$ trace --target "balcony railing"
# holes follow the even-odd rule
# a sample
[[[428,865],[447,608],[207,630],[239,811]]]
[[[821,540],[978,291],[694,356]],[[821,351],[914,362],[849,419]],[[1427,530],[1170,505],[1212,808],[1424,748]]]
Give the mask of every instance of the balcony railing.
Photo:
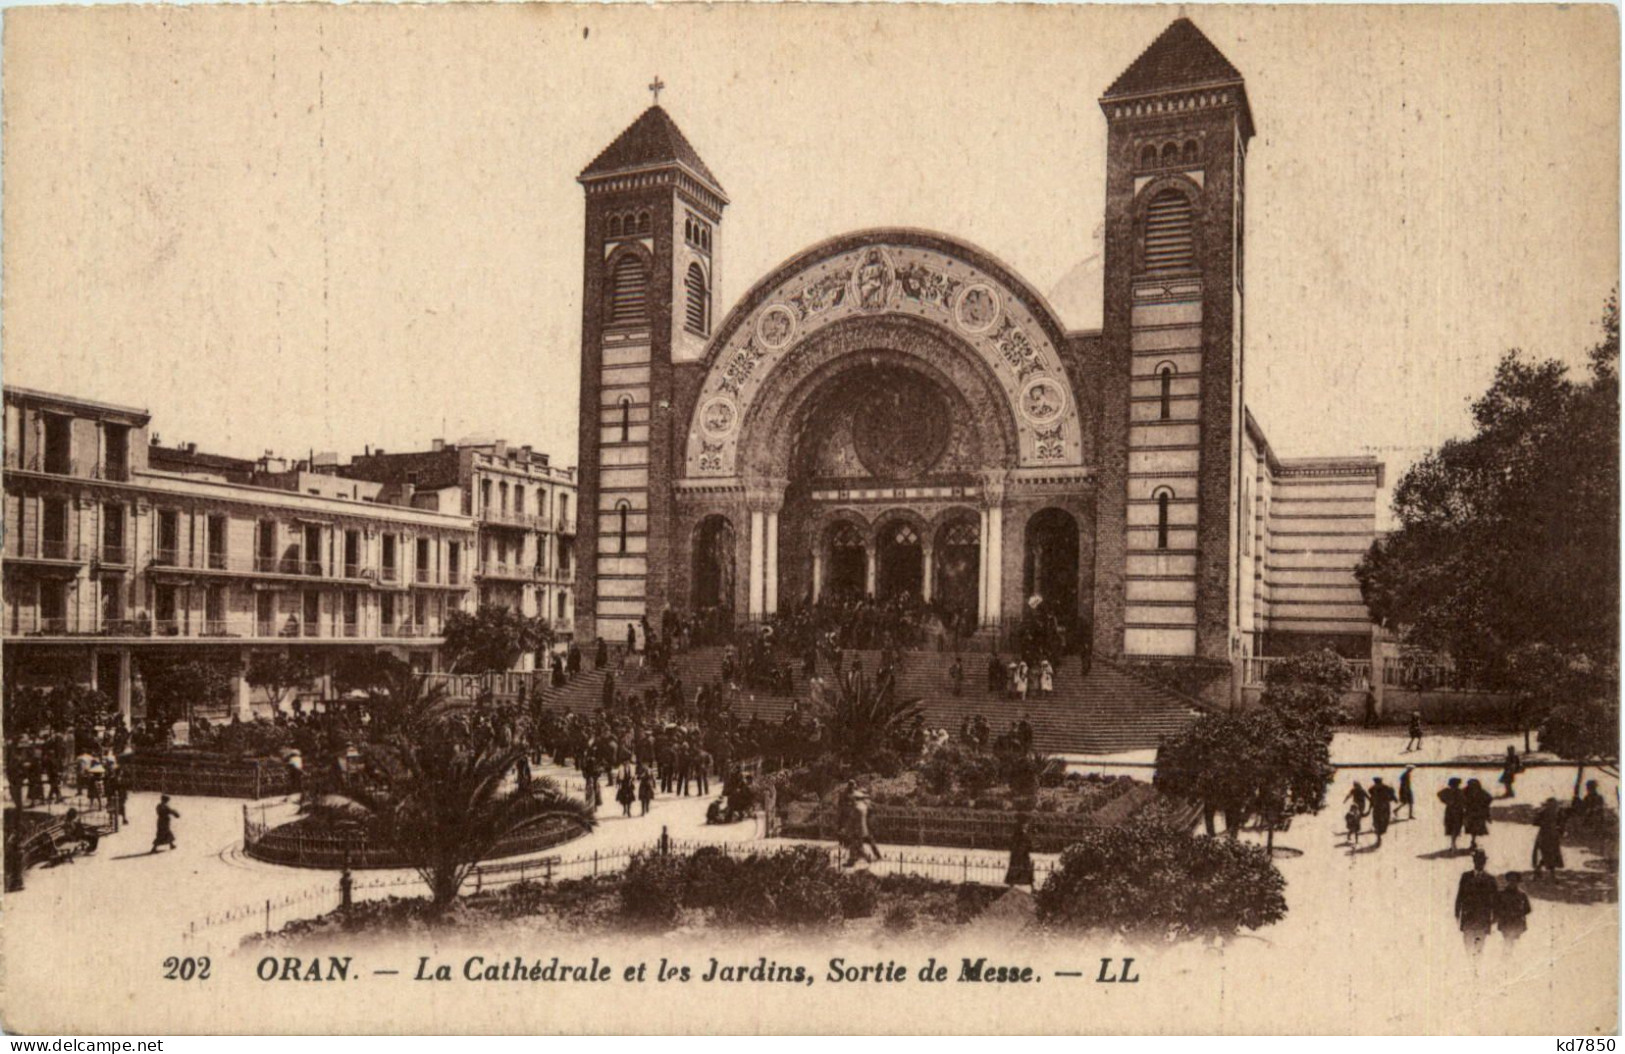
[[[550,528],[549,516],[518,512],[497,508],[488,508],[481,513],[481,518],[484,522],[544,531]]]
[[[100,560],[103,564],[116,565],[126,565],[130,563],[131,553],[128,547],[121,545],[114,545],[104,544],[100,551]]]
[[[212,570],[228,570],[228,565],[227,553],[219,551],[211,551],[206,554],[206,566]]]
[[[37,538],[28,543],[14,537],[6,540],[5,555],[12,559],[36,559],[66,561],[78,561],[83,560],[81,546],[60,539]]]
[[[557,532],[562,535],[569,535],[573,536],[577,533],[576,528],[576,521],[574,517],[559,517],[556,523]]]
[[[100,462],[93,467],[92,474],[93,478],[115,482],[128,482],[130,478],[130,470],[127,464]]]
[[[35,452],[27,458],[26,464],[20,467],[33,472],[70,476],[77,475],[77,463],[75,459],[52,455],[48,452]]]
[[[155,566],[175,567],[180,566],[180,554],[177,548],[160,546],[154,550],[152,562]]]
[[[365,632],[360,621],[325,626],[319,621],[308,621],[295,616],[282,619],[263,620],[252,616],[229,618],[177,618],[153,619],[144,613],[131,617],[58,616],[46,617],[25,609],[4,621],[4,630],[7,637],[106,637],[193,640],[280,640],[297,639],[322,640],[379,638],[384,639],[427,639],[433,636],[429,627],[419,622],[404,622],[393,627],[381,628],[377,633]]]
[[[401,572],[399,567],[386,565],[381,568],[379,574],[380,580],[387,583],[398,583],[401,579]]]
[[[258,573],[267,574],[294,575],[310,577],[322,577],[323,571],[320,561],[305,560],[294,556],[277,556],[261,554],[255,556],[252,570]],[[228,567],[223,569],[234,570]]]

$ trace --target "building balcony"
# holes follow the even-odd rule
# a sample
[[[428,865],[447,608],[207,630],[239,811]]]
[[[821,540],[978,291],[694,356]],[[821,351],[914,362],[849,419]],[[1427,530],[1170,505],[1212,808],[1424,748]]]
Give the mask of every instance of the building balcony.
[[[533,569],[520,564],[513,564],[498,562],[487,562],[480,565],[480,577],[489,580],[530,581],[533,576]]]
[[[19,539],[8,539],[4,552],[6,559],[14,561],[36,561],[52,563],[84,563],[83,547],[62,539],[38,538],[26,541]]]
[[[399,566],[386,566],[380,568],[378,576],[379,580],[384,583],[393,585],[401,583],[402,578],[402,572]]]
[[[133,556],[131,549],[123,545],[103,544],[100,548],[98,555],[99,562],[104,565],[119,566],[129,566]]]
[[[23,459],[8,451],[5,460],[5,468],[13,470],[70,477],[79,475],[78,462],[74,459],[61,456],[53,451],[36,452]]]
[[[284,619],[262,620],[255,617],[211,618],[177,617],[154,619],[144,613],[128,618],[44,616],[25,610],[4,621],[5,639],[55,639],[67,642],[103,638],[126,640],[146,639],[155,643],[182,642],[218,643],[223,641],[308,642],[351,642],[364,640],[391,641],[398,640],[437,641],[439,637],[426,626],[408,622],[371,631],[358,622],[307,621],[293,616]]]
[[[416,587],[430,589],[440,589],[444,588],[461,589],[467,588],[470,583],[470,576],[461,570],[451,570],[438,577],[434,574],[432,568],[416,568],[412,578],[412,584]]]
[[[560,517],[556,522],[556,529],[558,534],[573,536],[577,533],[575,517]]]
[[[547,531],[550,526],[549,517],[542,515],[525,513],[496,508],[488,508],[482,511],[480,518],[485,524],[519,528],[529,530]]]
[[[131,475],[128,465],[115,463],[100,462],[93,466],[91,476],[95,479],[121,483],[129,482]]]

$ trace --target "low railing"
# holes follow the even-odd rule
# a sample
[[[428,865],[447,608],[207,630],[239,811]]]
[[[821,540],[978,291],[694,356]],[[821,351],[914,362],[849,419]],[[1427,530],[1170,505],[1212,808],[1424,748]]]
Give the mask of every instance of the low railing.
[[[1382,684],[1388,688],[1419,691],[1446,690],[1475,690],[1479,679],[1470,671],[1461,669],[1452,664],[1435,659],[1417,659],[1399,658],[1384,661],[1382,665]],[[1287,658],[1276,656],[1252,656],[1243,660],[1244,687],[1262,688],[1267,685],[1269,671]],[[1372,686],[1371,661],[1343,659],[1344,664],[1351,674],[1350,691],[1364,691]]]
[[[92,477],[96,479],[117,482],[128,482],[130,478],[130,470],[127,464],[122,464],[99,462],[92,468]]]
[[[36,559],[70,561],[79,561],[83,559],[81,546],[60,539],[36,538],[31,544],[18,540],[8,539],[4,552],[7,559]]]
[[[481,513],[481,518],[484,522],[546,531],[549,526],[549,518],[544,515],[539,515],[500,509],[487,508]]]
[[[379,572],[379,577],[380,581],[388,583],[395,583],[401,581],[401,572],[399,566],[390,566],[386,565],[381,568]]]
[[[130,563],[132,554],[129,546],[105,544],[100,547],[99,557],[101,564],[126,566]]]
[[[40,616],[23,610],[4,621],[4,632],[7,637],[47,636],[76,637],[165,638],[183,640],[211,640],[234,639],[252,640],[329,639],[429,639],[435,635],[426,627],[411,622],[371,632],[360,622],[328,625],[295,617],[279,620],[260,620],[254,617],[210,618],[177,617],[153,619],[144,614],[133,617]]]

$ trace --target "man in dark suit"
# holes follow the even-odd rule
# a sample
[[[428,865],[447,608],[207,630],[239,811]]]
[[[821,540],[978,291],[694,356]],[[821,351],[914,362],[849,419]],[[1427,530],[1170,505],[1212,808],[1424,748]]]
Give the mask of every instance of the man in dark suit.
[[[1465,946],[1469,953],[1480,954],[1494,924],[1496,902],[1499,891],[1496,879],[1484,870],[1488,858],[1483,850],[1476,850],[1473,855],[1473,869],[1461,876],[1454,910],[1460,926]]]

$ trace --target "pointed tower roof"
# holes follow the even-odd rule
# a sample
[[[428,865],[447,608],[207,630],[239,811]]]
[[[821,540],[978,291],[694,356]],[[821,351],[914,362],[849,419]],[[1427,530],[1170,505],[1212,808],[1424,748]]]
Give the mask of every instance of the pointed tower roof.
[[[689,173],[726,200],[720,184],[667,112],[657,104],[646,110],[584,169],[578,179],[583,182],[610,175],[675,164],[687,169]]]
[[[1103,96],[1103,100],[1149,95],[1196,88],[1234,85],[1242,88],[1240,100],[1246,134],[1252,135],[1252,120],[1241,73],[1188,18],[1180,17],[1169,25],[1113,83]]]

